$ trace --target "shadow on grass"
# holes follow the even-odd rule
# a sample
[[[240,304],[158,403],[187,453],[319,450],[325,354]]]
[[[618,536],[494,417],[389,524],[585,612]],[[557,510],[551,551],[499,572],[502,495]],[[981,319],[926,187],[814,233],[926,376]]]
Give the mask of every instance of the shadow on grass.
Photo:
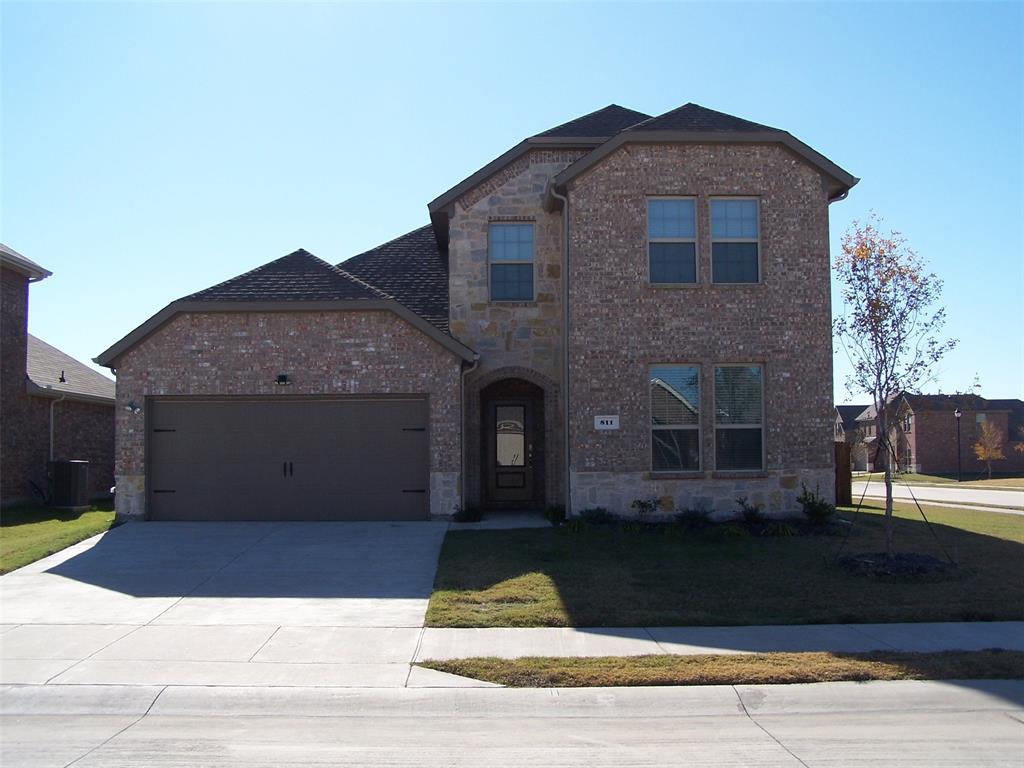
[[[427,619],[432,626],[574,626],[578,627],[697,626],[895,622],[1024,620],[1024,582],[1021,578],[1024,520],[1016,516],[979,513],[966,510],[930,511],[931,528],[919,518],[895,517],[895,538],[898,550],[953,557],[959,565],[947,572],[924,577],[873,577],[848,573],[837,563],[838,554],[884,551],[883,519],[878,509],[865,509],[860,515],[843,514],[854,522],[846,542],[842,536],[755,537],[743,534],[711,540],[670,526],[636,533],[597,527],[574,532],[565,529],[451,533],[443,550]]]
[[[114,512],[114,501],[105,499],[92,502],[88,509],[81,511],[74,511],[38,505],[21,505],[3,508],[0,512],[0,527],[5,528],[50,521],[63,522],[69,522],[79,520],[82,516],[91,512]]]

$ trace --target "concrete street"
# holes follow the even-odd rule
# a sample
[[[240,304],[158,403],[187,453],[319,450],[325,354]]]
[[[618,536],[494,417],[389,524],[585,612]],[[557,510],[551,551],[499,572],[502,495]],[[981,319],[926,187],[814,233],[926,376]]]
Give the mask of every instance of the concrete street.
[[[911,501],[915,497],[920,502],[933,502],[947,505],[966,504],[991,508],[996,511],[1024,513],[1024,490],[998,490],[982,488],[975,488],[938,486],[913,485],[909,487],[899,480],[893,482],[893,495],[895,499]],[[852,493],[855,505],[866,489],[866,498],[885,498],[885,487],[883,482],[872,481],[867,484],[853,480]]]
[[[956,766],[1019,768],[1024,748],[1024,681],[963,681],[956,683],[911,682],[845,683],[785,686],[722,686],[689,688],[465,690],[385,690],[74,686],[31,686],[0,689],[0,764],[21,768],[60,766],[282,766],[338,765],[439,766],[761,766],[765,767]]]

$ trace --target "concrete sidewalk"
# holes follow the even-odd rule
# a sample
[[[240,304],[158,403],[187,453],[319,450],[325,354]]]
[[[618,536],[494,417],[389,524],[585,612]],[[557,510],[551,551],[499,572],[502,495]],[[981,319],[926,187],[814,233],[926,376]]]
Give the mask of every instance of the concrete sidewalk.
[[[988,511],[1024,513],[1024,490],[997,490],[989,488],[966,488],[951,484],[952,487],[935,485],[908,485],[896,478],[893,483],[893,498],[902,501],[912,501],[915,497],[918,502],[952,506],[963,505]],[[885,482],[872,481],[868,482],[853,480],[852,494],[855,502],[863,495],[867,498],[876,499],[885,497]]]
[[[589,628],[424,628],[415,661],[475,657],[515,658],[529,656],[580,657],[667,654],[691,655],[784,652],[863,652],[877,650],[893,650],[927,652],[949,650],[979,650],[993,648],[1024,651],[1024,622],[950,622],[942,623],[840,624],[784,626]]]

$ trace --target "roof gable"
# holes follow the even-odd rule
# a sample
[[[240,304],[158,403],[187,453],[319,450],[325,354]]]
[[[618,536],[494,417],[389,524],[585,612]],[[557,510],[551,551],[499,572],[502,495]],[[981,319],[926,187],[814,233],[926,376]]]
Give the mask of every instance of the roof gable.
[[[183,298],[182,301],[318,301],[384,299],[392,297],[351,274],[320,259],[303,249],[299,250],[238,276]]]
[[[431,225],[426,225],[342,262],[339,267],[348,273],[382,290],[441,330],[448,332],[449,307],[448,264],[438,245]]]
[[[659,131],[663,130],[681,131],[772,132],[782,132],[777,129],[714,110],[692,103],[688,103],[682,106],[656,117],[650,118],[625,129],[631,132]]]
[[[625,129],[650,118],[649,115],[613,104],[534,135],[534,138],[542,137],[557,138],[608,138]]]
[[[26,373],[30,383],[30,394],[60,394],[81,396],[113,402],[115,394],[115,382],[51,345],[28,333],[27,344]]]

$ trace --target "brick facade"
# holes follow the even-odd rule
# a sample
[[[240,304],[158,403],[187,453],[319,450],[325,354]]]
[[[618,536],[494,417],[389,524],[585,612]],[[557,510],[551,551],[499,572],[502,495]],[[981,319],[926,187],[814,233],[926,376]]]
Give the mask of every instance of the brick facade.
[[[457,504],[460,491],[460,360],[390,311],[304,311],[300,312],[216,312],[180,314],[117,359],[117,512],[122,517],[145,516],[145,412],[135,414],[125,407],[132,403],[143,407],[148,397],[178,395],[280,395],[282,388],[275,383],[276,376],[284,371],[292,378],[287,395],[370,394],[421,394],[429,397],[430,465],[430,513],[436,516],[449,515]]]
[[[952,411],[922,411],[913,415],[910,429],[906,436],[906,443],[910,449],[910,469],[925,474],[955,474],[957,470],[957,448],[956,419]],[[973,447],[979,438],[981,427],[979,416],[994,424],[1003,438],[1003,453],[1005,459],[992,461],[993,473],[1011,473],[1024,472],[1024,452],[1014,450],[1014,446],[1020,443],[1020,437],[1008,434],[1008,413],[1004,411],[977,412],[970,410],[963,410],[960,422],[960,463],[962,475],[972,477],[986,472],[986,464],[976,458]]]
[[[570,184],[570,364],[573,509],[600,506],[628,515],[633,498],[662,497],[664,508],[711,507],[722,513],[736,511],[736,496],[746,495],[776,515],[794,512],[801,482],[831,498],[834,492],[831,316],[827,194],[821,174],[777,145],[626,145]],[[702,471],[683,475],[652,474],[648,373],[650,365],[669,363],[700,365]],[[713,372],[717,364],[744,363],[763,365],[765,470],[757,473],[718,473],[714,465]],[[716,285],[710,282],[709,196],[745,196],[760,199],[760,284]],[[698,283],[657,287],[649,282],[646,222],[648,196],[693,196],[696,200]],[[621,427],[614,431],[596,431],[593,416],[618,413]]]

